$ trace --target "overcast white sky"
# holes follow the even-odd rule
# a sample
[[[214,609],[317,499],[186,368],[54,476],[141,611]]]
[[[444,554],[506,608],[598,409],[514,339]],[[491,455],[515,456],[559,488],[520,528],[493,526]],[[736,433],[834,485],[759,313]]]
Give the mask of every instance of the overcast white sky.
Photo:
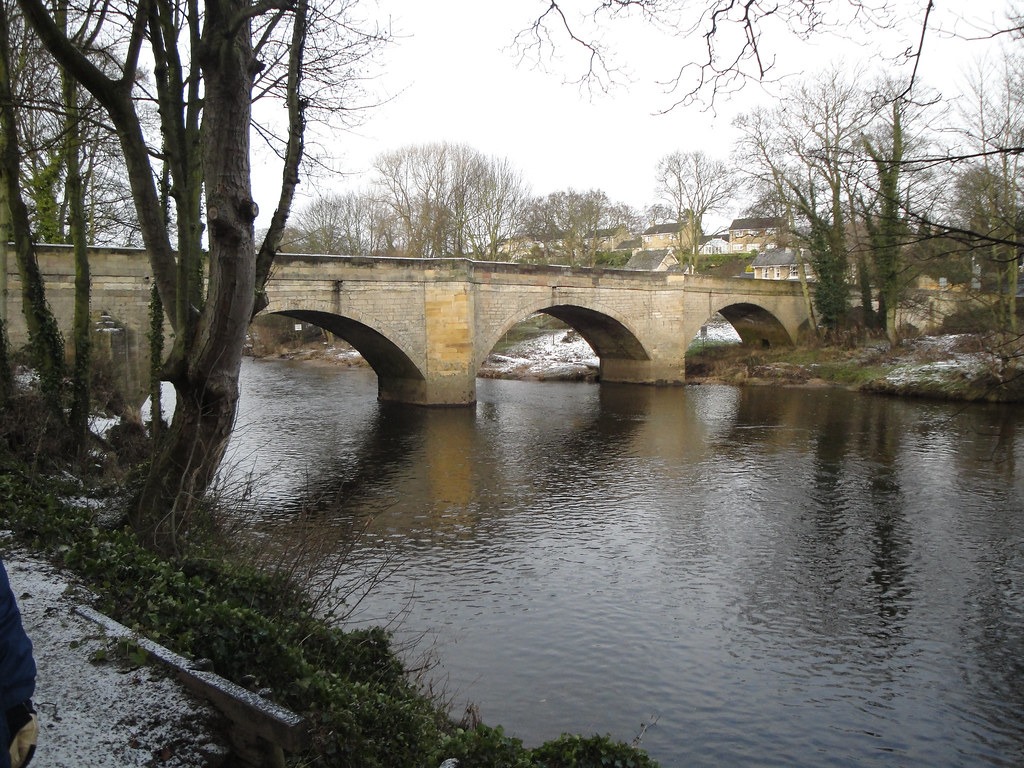
[[[307,180],[301,189],[305,197],[366,186],[372,159],[381,152],[434,141],[465,143],[489,155],[507,157],[519,168],[537,196],[563,189],[603,189],[611,199],[643,208],[655,201],[655,167],[659,158],[673,151],[701,150],[726,158],[734,138],[731,122],[736,114],[771,95],[753,84],[730,97],[717,100],[713,111],[691,106],[656,115],[673,101],[656,82],[671,76],[680,63],[698,54],[699,38],[658,35],[647,25],[627,20],[600,29],[627,73],[609,93],[587,93],[563,80],[583,72],[571,44],[560,42],[561,60],[550,61],[548,73],[519,62],[512,48],[515,35],[548,6],[548,0],[430,0],[377,0],[379,18],[390,19],[397,42],[383,53],[373,87],[379,97],[392,96],[390,101],[368,112],[364,124],[331,140],[334,166],[347,174]],[[809,44],[785,36],[781,28],[765,28],[764,42],[778,58],[777,73],[809,74],[840,55],[853,71],[867,72],[885,57],[916,46],[927,0],[887,0],[890,10],[904,19],[893,36],[848,25],[848,40],[832,35],[815,36]],[[929,34],[918,76],[949,94],[953,89],[952,72],[995,43],[954,41],[939,32]],[[1003,0],[936,0],[930,26],[973,34],[1003,20],[1008,3]],[[847,0],[838,0],[834,7],[849,11]],[[570,0],[569,8],[597,3]],[[257,198],[264,210],[274,202]]]

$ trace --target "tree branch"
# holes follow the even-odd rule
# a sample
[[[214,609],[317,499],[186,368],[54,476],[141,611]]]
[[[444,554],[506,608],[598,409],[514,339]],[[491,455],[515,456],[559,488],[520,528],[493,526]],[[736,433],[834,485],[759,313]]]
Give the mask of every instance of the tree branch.
[[[570,42],[582,49],[585,53],[587,60],[586,71],[574,82],[581,84],[596,82],[602,91],[607,90],[610,71],[603,50],[595,43],[586,40],[579,36],[565,14],[558,0],[551,0],[545,11],[515,37],[513,45],[520,51],[520,61],[526,57],[526,51],[534,49],[538,51],[538,64],[540,60],[540,52],[546,45],[555,48],[547,23],[548,17],[555,17],[555,26],[563,32]],[[605,0],[602,7],[606,8],[612,6],[620,8],[636,5],[642,6],[647,4],[646,0]]]
[[[299,4],[298,0],[262,0],[249,6],[243,11],[231,18],[227,26],[227,35],[232,37],[237,34],[241,27],[251,20],[273,10],[282,12],[296,10]]]
[[[141,0],[133,24],[132,36],[120,81],[111,79],[92,63],[78,47],[73,44],[56,24],[41,0],[17,0],[23,13],[41,41],[59,63],[69,71],[103,106],[115,127],[121,144],[137,211],[156,280],[165,306],[175,306],[177,295],[174,254],[163,219],[149,160],[149,150],[131,98],[131,94],[152,0]]]
[[[931,13],[934,8],[934,4],[933,0],[928,0],[928,4],[926,8],[922,25],[921,32],[916,52],[911,55],[914,60],[914,65],[911,74],[909,82],[906,88],[898,97],[900,99],[906,99],[912,91],[915,83],[928,28],[929,20]]]
[[[117,83],[106,75],[85,56],[71,41],[57,25],[45,3],[40,0],[18,0],[18,4],[29,23],[45,46],[59,63],[68,70],[80,73],[78,79],[103,105],[108,107],[114,102]],[[133,29],[133,43],[137,43],[136,34],[140,22],[137,16]],[[138,15],[142,18],[141,25],[145,26],[145,18],[143,14]],[[135,50],[136,56],[139,50],[136,46]]]
[[[294,15],[289,59],[288,80],[286,89],[289,119],[287,143],[282,174],[282,184],[277,206],[271,219],[270,225],[257,254],[255,283],[256,299],[253,310],[253,316],[266,306],[265,286],[270,276],[271,269],[283,236],[299,181],[299,168],[304,150],[305,112],[307,102],[302,93],[302,86],[304,70],[304,54],[308,29],[308,0],[297,0]]]

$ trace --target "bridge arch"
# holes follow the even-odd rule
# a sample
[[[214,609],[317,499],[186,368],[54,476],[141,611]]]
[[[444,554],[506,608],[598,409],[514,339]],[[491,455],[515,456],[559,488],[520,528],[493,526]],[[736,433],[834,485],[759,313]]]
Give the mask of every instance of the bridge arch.
[[[317,326],[343,339],[360,353],[378,376],[378,398],[385,400],[404,400],[411,389],[417,391],[422,389],[426,379],[425,375],[411,358],[401,347],[379,331],[354,319],[329,312],[315,310],[288,309],[271,311],[265,314],[278,314]]]
[[[753,346],[787,346],[795,344],[803,334],[811,330],[811,322],[802,288],[797,282],[786,280],[758,280],[750,278],[717,278],[706,276],[693,276],[685,287],[688,306],[684,323],[684,330],[692,340],[705,320],[718,312],[731,323],[744,343]]]
[[[600,360],[601,368],[601,378],[605,379],[606,369],[612,365],[611,361],[621,361],[648,362],[652,358],[638,335],[624,319],[615,317],[608,309],[596,309],[572,303],[552,303],[549,299],[518,307],[515,313],[485,333],[477,346],[475,364],[477,371],[498,342],[512,327],[537,313],[547,314],[573,328],[591,347]]]
[[[765,347],[790,346],[794,341],[781,321],[768,309],[751,302],[728,303],[716,310],[734,327],[744,345]]]

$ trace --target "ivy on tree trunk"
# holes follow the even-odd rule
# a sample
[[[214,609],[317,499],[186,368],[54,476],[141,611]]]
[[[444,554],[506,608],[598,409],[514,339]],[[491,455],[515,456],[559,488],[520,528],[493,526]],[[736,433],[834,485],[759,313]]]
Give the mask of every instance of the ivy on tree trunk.
[[[210,0],[180,4],[169,0],[140,0],[121,50],[126,52],[116,79],[100,69],[54,23],[43,0],[17,0],[34,31],[67,72],[99,101],[116,129],[161,304],[165,307],[176,340],[160,373],[176,390],[175,414],[169,428],[157,444],[150,470],[128,516],[146,544],[163,552],[174,553],[185,544],[207,490],[216,474],[235,419],[242,349],[257,294],[263,289],[289,210],[302,152],[303,104],[300,95],[306,0],[254,5],[244,0]],[[260,66],[252,47],[251,18],[261,13],[292,14],[295,47],[288,51],[290,122],[282,195],[258,262],[253,226],[258,211],[251,195],[249,138],[253,79]],[[164,150],[163,161],[170,183],[166,189],[174,199],[177,226],[176,251],[172,244],[155,172],[133,96],[144,44],[152,54]],[[205,259],[200,246],[205,226],[209,251]],[[206,196],[205,223],[199,205]]]
[[[22,306],[29,337],[29,347],[40,378],[41,389],[53,416],[60,425],[65,421],[62,399],[65,373],[64,342],[56,321],[46,301],[42,275],[37,262],[35,249],[31,234],[29,213],[22,197],[19,180],[20,172],[20,159],[14,98],[11,86],[9,23],[5,7],[0,2],[0,183],[10,214],[10,225],[15,257],[22,285]]]

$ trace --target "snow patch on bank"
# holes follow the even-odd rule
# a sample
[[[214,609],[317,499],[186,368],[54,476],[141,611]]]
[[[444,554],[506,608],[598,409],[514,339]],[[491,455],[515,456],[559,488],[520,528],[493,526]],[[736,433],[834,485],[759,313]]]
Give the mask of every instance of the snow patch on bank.
[[[484,362],[480,375],[495,378],[540,378],[563,377],[582,378],[595,375],[599,369],[599,360],[590,345],[574,331],[559,330],[547,333],[519,342],[500,353],[492,353]]]
[[[741,338],[729,321],[724,318],[721,314],[717,313],[705,323],[695,340],[701,340],[721,344],[730,343],[741,344]]]
[[[987,368],[987,361],[980,355],[971,355],[957,358],[920,364],[908,363],[898,365],[888,372],[885,378],[888,383],[898,386],[907,386],[912,384],[931,383],[940,383],[949,380],[952,375],[959,375],[969,377],[982,373]]]
[[[21,550],[11,549],[9,541],[0,540],[0,548],[23,618],[23,623],[32,643],[38,670],[35,703],[40,725],[37,753],[33,764],[66,768],[81,766],[161,766],[165,768],[197,768],[216,762],[228,749],[209,726],[218,716],[159,669],[151,666],[131,667],[116,656],[100,628],[74,611],[84,596],[65,575],[45,561]]]
[[[976,351],[977,337],[966,334],[950,334],[937,336],[923,336],[904,343],[904,349],[897,362],[886,374],[885,382],[896,387],[916,385],[941,384],[957,377],[968,379],[1000,367],[1000,361],[992,351]]]
[[[588,343],[573,329],[548,332],[516,343],[500,353],[492,353],[485,361],[480,375],[495,378],[585,378],[596,375],[600,366],[600,360]],[[740,343],[740,338],[731,324],[720,315],[716,315],[707,322],[697,339],[712,343]]]

